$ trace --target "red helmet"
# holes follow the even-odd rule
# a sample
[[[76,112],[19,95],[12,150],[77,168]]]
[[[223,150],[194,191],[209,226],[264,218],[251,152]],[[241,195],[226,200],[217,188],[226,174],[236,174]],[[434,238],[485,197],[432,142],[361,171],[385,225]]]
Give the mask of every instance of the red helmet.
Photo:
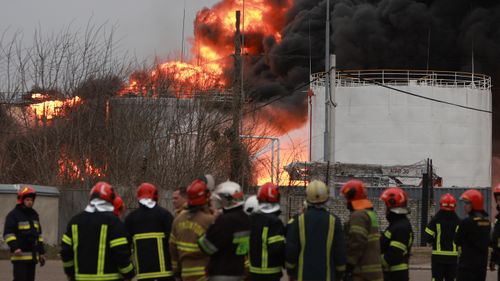
[[[19,189],[17,199],[17,204],[22,204],[25,198],[32,197],[33,199],[33,201],[36,197],[36,193],[35,189],[30,186],[23,186]]]
[[[99,182],[94,185],[90,192],[90,198],[91,200],[97,198],[104,200],[112,204],[116,196],[116,194],[110,184],[106,182]]]
[[[269,182],[267,183],[266,183],[260,187],[257,194],[257,198],[260,203],[279,203],[280,201],[280,193],[278,187],[274,184]]]
[[[381,194],[380,198],[385,204],[388,209],[392,212],[399,214],[408,214],[409,212],[407,206],[408,197],[406,193],[403,189],[396,187],[389,187]]]
[[[464,201],[470,202],[471,205],[473,210],[480,211],[484,210],[484,198],[482,194],[478,190],[474,189],[470,189],[466,191],[461,195],[460,199]]]
[[[450,211],[454,211],[456,207],[456,200],[454,196],[449,193],[445,193],[447,194],[442,195],[440,199],[440,208],[441,210]]]
[[[209,199],[210,197],[210,193],[208,187],[207,182],[202,179],[204,178],[199,178],[195,180],[187,187],[187,198],[188,198],[187,202],[189,206],[200,206],[208,204]]]
[[[158,192],[158,191],[155,185],[150,183],[145,182],[145,183],[140,184],[137,190],[137,198],[138,200],[145,199],[151,199],[157,202],[159,197]]]
[[[493,190],[494,195],[500,195],[500,183],[496,185]]]
[[[368,201],[367,191],[365,185],[362,181],[358,180],[350,180],[342,186],[341,192],[346,199],[352,206],[354,210],[359,210],[364,209],[371,208],[374,206],[369,199]]]
[[[124,203],[121,197],[120,196],[116,196],[113,202],[114,209],[113,213],[120,218],[123,214],[126,208]]]

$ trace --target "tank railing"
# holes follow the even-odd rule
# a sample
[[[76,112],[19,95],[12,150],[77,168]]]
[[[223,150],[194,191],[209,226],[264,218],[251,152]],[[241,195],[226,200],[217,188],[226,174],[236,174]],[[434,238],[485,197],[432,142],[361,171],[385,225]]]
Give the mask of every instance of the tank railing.
[[[431,71],[421,70],[357,70],[355,71],[337,71],[336,84],[343,87],[353,87],[370,85],[376,82],[384,85],[397,86],[427,86],[451,88],[472,88],[484,90],[491,90],[491,77],[486,75],[463,72]],[[324,87],[325,84],[324,73],[316,73],[311,75],[312,87]]]

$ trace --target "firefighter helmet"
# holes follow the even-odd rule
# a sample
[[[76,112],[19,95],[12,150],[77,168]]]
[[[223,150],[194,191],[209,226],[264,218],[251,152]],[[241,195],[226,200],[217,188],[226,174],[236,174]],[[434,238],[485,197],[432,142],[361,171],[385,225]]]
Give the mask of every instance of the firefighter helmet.
[[[455,197],[451,194],[449,193],[445,193],[447,194],[442,195],[440,199],[440,208],[441,210],[450,211],[454,211],[456,207],[456,201]]]
[[[25,198],[33,198],[34,201],[36,197],[36,192],[34,188],[30,186],[26,185],[27,186],[23,186],[19,189],[17,197],[17,204],[22,204]]]
[[[475,189],[470,189],[466,191],[461,195],[460,199],[467,202],[471,204],[472,208],[472,210],[479,211],[485,210],[484,209],[484,198],[482,194],[482,193]]]
[[[121,218],[126,208],[122,198],[120,196],[116,196],[113,202],[114,209],[113,212],[117,217]]]
[[[250,215],[254,213],[258,212],[259,208],[259,203],[258,199],[256,195],[253,195],[248,198],[247,199],[244,204],[244,210],[247,215]]]
[[[244,205],[244,194],[239,184],[235,182],[230,181],[226,181],[218,185],[215,191],[216,195],[220,198],[221,206],[226,210],[232,209]]]
[[[210,197],[210,193],[208,187],[207,181],[204,181],[205,177],[204,177],[194,180],[187,188],[187,202],[189,206],[200,206],[208,204],[209,199]]]
[[[306,190],[306,199],[308,203],[314,204],[318,204],[325,203],[329,198],[329,190],[325,183],[322,182],[318,180],[314,180],[307,185]]]
[[[354,210],[359,210],[366,209],[374,207],[367,195],[367,190],[364,183],[359,180],[350,180],[342,186],[341,192],[346,199],[351,205]]]
[[[257,196],[259,203],[279,203],[280,201],[280,193],[278,187],[274,184],[270,182],[263,184],[260,188],[259,188]]]
[[[384,201],[385,205],[386,205],[387,209],[394,213],[399,214],[408,214],[409,212],[407,205],[408,197],[406,193],[403,189],[396,187],[390,187],[383,191],[380,197],[380,200]]]
[[[101,181],[101,182],[96,183],[90,192],[90,200],[98,198],[108,202],[112,204],[116,196],[116,194],[112,187],[109,183]]]
[[[155,185],[151,183],[145,182],[140,184],[137,190],[137,198],[140,202],[141,199],[151,199],[157,202],[159,198],[158,191]]]

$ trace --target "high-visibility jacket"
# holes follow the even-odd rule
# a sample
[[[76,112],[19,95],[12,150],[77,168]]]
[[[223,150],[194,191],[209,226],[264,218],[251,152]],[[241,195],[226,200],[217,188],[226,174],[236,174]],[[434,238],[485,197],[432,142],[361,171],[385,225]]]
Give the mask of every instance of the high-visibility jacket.
[[[383,280],[383,275],[381,263],[380,238],[379,225],[378,218],[373,210],[365,209],[367,210],[356,210],[352,212],[345,228],[347,244],[347,262],[353,269],[353,276],[362,278],[360,280]]]
[[[207,268],[208,276],[243,276],[245,259],[248,253],[250,236],[250,221],[248,217],[244,212],[241,206],[228,210],[224,210],[222,214],[218,216],[214,223],[210,226],[205,234],[198,241],[201,250],[211,256]]]
[[[206,232],[208,228],[214,221],[214,217],[211,213],[207,206],[203,208],[193,208],[181,212],[174,220],[169,243],[170,247],[170,252],[172,259],[173,270],[177,276],[181,276],[183,281],[199,281],[206,280],[206,267],[209,261],[209,256],[200,250],[197,242]]]
[[[382,235],[380,240],[381,246],[381,251],[382,263],[384,272],[388,272],[390,273],[403,271],[408,273],[409,267],[409,259],[414,238],[412,227],[406,215],[402,214],[397,214],[390,212],[387,216],[389,223],[389,225]]]
[[[139,204],[139,208],[131,212],[125,219],[125,225],[133,245],[133,258],[136,269],[138,280],[164,280],[173,276],[169,250],[169,240],[173,217],[167,210],[157,205],[152,208]]]
[[[488,214],[485,212],[477,212],[473,211],[464,219],[460,223],[455,238],[455,244],[459,247],[461,247],[461,252],[459,256],[458,269],[467,269],[478,272],[485,272],[487,267],[488,253],[488,248],[490,240],[490,223],[488,219]]]
[[[127,239],[127,234],[124,226],[120,219],[111,212],[96,212],[92,213],[84,211],[73,217],[67,225],[67,229],[62,238],[61,251],[60,253],[66,275],[78,281],[111,281],[134,278],[135,274],[134,267],[131,261],[130,245]]]
[[[38,260],[38,256],[44,254],[44,245],[42,235],[42,229],[39,220],[39,214],[32,208],[25,208],[22,204],[18,204],[14,209],[9,212],[5,220],[4,231],[3,236],[5,241],[8,245],[12,254],[10,258],[12,262],[32,262],[36,263]],[[12,253],[17,249],[22,249],[22,256],[16,256]]]
[[[491,254],[491,261],[497,264],[500,264],[500,211],[496,216],[496,218],[493,231],[491,237],[490,246],[493,250]]]
[[[310,206],[306,211],[290,221],[287,227],[286,240],[286,266],[288,274],[299,281],[306,280],[323,280],[327,281],[339,279],[343,276],[345,269],[346,255],[344,235],[341,220],[336,216],[331,214],[325,209],[313,206]]]
[[[279,279],[281,277],[284,264],[285,254],[285,229],[283,224],[276,213],[269,214],[261,213],[250,215],[251,226],[250,247],[250,268],[249,270],[253,280],[259,280],[264,277],[275,278]]]
[[[458,250],[456,244],[454,243],[454,239],[460,220],[454,211],[439,210],[428,224],[425,230],[425,237],[428,243],[432,244],[432,261],[440,263],[451,264],[457,264],[458,260]]]

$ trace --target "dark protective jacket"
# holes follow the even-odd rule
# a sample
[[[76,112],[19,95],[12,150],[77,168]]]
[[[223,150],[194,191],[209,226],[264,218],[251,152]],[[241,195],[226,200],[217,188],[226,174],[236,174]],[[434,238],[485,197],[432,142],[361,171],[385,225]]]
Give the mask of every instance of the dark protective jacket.
[[[11,261],[16,262],[32,262],[36,263],[38,260],[38,256],[45,253],[42,235],[42,229],[39,220],[39,214],[32,208],[25,208],[22,204],[18,204],[7,216],[5,220],[4,231],[3,236],[10,249],[11,255]],[[16,256],[13,254],[16,249],[22,249],[22,256]]]
[[[458,267],[460,269],[468,269],[479,272],[486,272],[488,256],[488,248],[490,241],[490,224],[487,213],[483,211],[478,212],[473,211],[464,219],[460,222],[459,227],[455,236],[455,244],[459,247],[461,247],[461,252],[459,256]]]
[[[493,231],[491,237],[490,246],[492,249],[491,258],[491,262],[493,262],[497,264],[500,264],[500,211],[496,216],[496,218]]]
[[[198,240],[199,248],[210,256],[210,260],[207,268],[208,276],[243,276],[245,259],[248,253],[250,236],[250,218],[244,213],[242,205],[229,210],[225,210],[208,229],[206,233]]]
[[[388,272],[390,274],[394,272],[399,272],[404,271],[408,273],[409,265],[409,259],[414,238],[412,227],[406,215],[402,214],[397,214],[390,212],[387,216],[389,223],[389,225],[382,235],[380,240],[381,246],[382,263],[384,272]]]
[[[367,210],[357,210],[352,212],[349,220],[346,224],[347,256],[347,263],[352,270],[353,276],[361,278],[361,280],[383,280],[383,275],[381,263],[380,236],[378,218],[373,210],[365,209]]]
[[[174,220],[169,243],[173,270],[177,276],[181,276],[183,281],[191,281],[202,280],[206,274],[205,270],[209,260],[209,256],[201,251],[197,243],[198,239],[202,237],[206,232],[208,228],[214,221],[214,217],[211,213],[208,207],[199,207],[182,211]]]
[[[169,241],[173,217],[166,209],[156,205],[152,209],[139,204],[139,208],[133,211],[126,217],[125,222],[126,229],[133,245],[133,256],[138,280],[151,279],[164,279],[173,276],[169,248]]]
[[[428,243],[432,245],[432,261],[447,264],[458,264],[458,250],[456,244],[454,243],[454,239],[460,220],[454,211],[439,210],[428,224],[425,230],[425,238]]]
[[[346,260],[345,243],[341,220],[337,217],[329,213],[326,209],[313,206],[310,206],[306,211],[290,221],[287,227],[286,240],[286,266],[288,274],[299,281],[305,280],[332,281],[342,278],[345,268]]]
[[[130,247],[124,225],[112,212],[98,212],[92,213],[86,212],[82,212],[72,218],[68,224],[66,232],[63,236],[60,255],[63,263],[65,273],[74,280],[81,281],[97,280],[102,281],[110,281],[126,279],[130,279],[136,275],[131,260]]]
[[[266,278],[279,279],[282,275],[282,270],[284,265],[285,255],[285,229],[283,223],[279,218],[278,214],[257,213],[250,216],[251,225],[250,248],[250,273],[252,277],[252,280],[261,280]]]

